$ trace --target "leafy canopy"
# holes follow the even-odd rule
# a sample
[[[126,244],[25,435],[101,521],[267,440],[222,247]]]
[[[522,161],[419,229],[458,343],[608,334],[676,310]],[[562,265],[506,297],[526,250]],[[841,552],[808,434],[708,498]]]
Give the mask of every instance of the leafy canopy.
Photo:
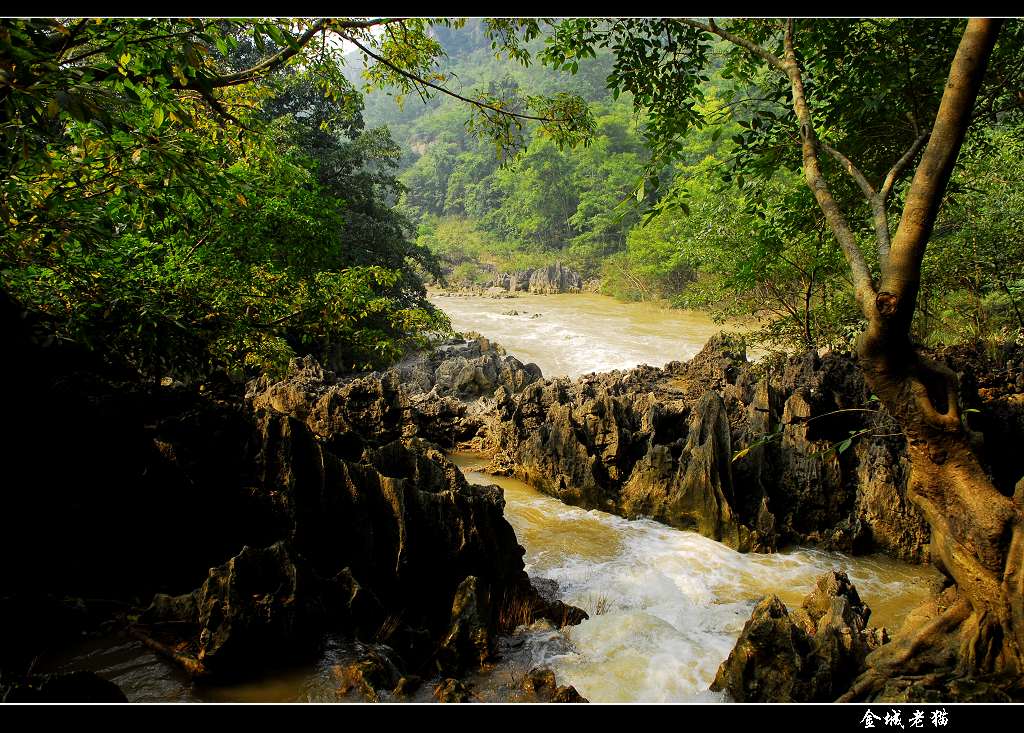
[[[328,46],[325,22],[194,20],[7,20],[0,25],[0,104],[5,142],[0,190],[0,213],[5,225],[0,245],[0,270],[5,288],[55,319],[62,333],[125,359],[148,375],[202,376],[224,367],[239,375],[256,368],[278,369],[295,353],[314,351],[344,369],[366,368],[394,358],[404,347],[448,326],[445,318],[428,304],[416,270],[436,267],[428,252],[407,240],[408,224],[387,205],[400,189],[392,174],[397,151],[384,130],[363,130],[360,100]],[[365,20],[331,21],[332,28],[361,27]]]

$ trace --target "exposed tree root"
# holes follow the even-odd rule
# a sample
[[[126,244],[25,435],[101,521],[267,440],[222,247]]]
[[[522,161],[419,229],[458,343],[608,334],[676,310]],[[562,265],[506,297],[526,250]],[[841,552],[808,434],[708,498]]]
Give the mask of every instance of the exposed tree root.
[[[866,700],[914,684],[945,688],[949,681],[993,676],[1013,680],[1024,670],[1024,480],[1012,499],[997,489],[982,466],[960,419],[958,379],[951,369],[915,353],[904,339],[883,348],[882,339],[872,342],[864,338],[858,351],[868,383],[905,430],[912,467],[907,497],[921,509],[932,530],[931,559],[956,584],[945,592],[948,606],[917,627],[908,630],[867,658],[868,669],[839,700],[844,701]]]
[[[181,653],[143,632],[137,627],[128,627],[128,634],[141,642],[158,654],[177,664],[193,678],[197,679],[207,676],[208,672],[202,662],[190,655]]]

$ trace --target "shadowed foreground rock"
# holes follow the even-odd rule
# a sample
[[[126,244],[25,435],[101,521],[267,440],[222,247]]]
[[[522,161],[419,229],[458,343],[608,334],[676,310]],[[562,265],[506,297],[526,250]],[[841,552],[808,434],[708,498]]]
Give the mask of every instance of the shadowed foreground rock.
[[[41,688],[26,674],[37,657],[87,633],[110,635],[149,603],[130,633],[192,674],[209,682],[256,676],[264,670],[315,657],[326,632],[390,649],[389,657],[407,680],[456,674],[479,667],[513,619],[549,618],[553,623],[576,622],[586,614],[539,596],[523,569],[523,551],[505,517],[500,488],[471,486],[434,445],[423,440],[395,373],[339,382],[312,361],[295,363],[289,384],[253,383],[247,405],[226,384],[201,394],[180,385],[156,387],[68,342],[53,341],[45,327],[24,319],[13,304],[0,303],[12,357],[2,363],[8,383],[20,385],[10,405],[23,418],[20,433],[4,447],[9,487],[0,536],[5,557],[20,558],[7,566],[0,615],[0,670],[3,692]],[[530,379],[530,371],[485,349],[498,382]],[[484,356],[476,343],[463,349],[467,362]]]
[[[19,682],[9,686],[0,686],[0,703],[122,703],[129,702],[118,686],[91,672],[78,671],[69,673],[42,675],[36,676],[25,682]]]
[[[186,666],[193,674],[223,679],[248,673],[259,666],[302,658],[314,654],[320,634],[333,629],[367,641],[385,643],[395,650],[395,662],[402,671],[427,676],[440,672],[457,675],[477,668],[492,656],[506,606],[527,607],[532,618],[546,617],[561,624],[565,619],[563,606],[542,600],[523,571],[522,550],[503,515],[504,501],[499,488],[471,486],[434,447],[417,439],[363,446],[359,461],[339,458],[327,446],[345,443],[349,452],[363,440],[357,434],[328,432],[334,414],[313,409],[299,410],[328,434],[317,437],[306,423],[272,410],[255,411],[252,460],[260,480],[252,499],[264,508],[279,540],[263,548],[245,547],[223,565],[211,569],[201,588],[177,598],[158,595],[141,621],[154,625],[154,639],[183,623],[195,631],[173,636],[187,642],[187,650],[169,641],[165,644],[197,664]]]

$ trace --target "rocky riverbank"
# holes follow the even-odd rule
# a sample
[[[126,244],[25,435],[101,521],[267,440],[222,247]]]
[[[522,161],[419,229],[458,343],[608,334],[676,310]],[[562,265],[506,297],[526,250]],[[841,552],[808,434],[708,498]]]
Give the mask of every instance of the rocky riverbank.
[[[6,446],[12,481],[4,514],[3,552],[9,577],[0,602],[0,685],[9,700],[117,696],[93,678],[55,679],[29,675],[36,658],[83,633],[129,633],[199,680],[216,683],[313,656],[324,633],[337,632],[361,644],[362,656],[339,673],[345,692],[367,699],[400,699],[428,679],[439,680],[436,698],[458,700],[468,696],[459,679],[493,660],[498,636],[541,617],[557,625],[578,623],[586,614],[536,589],[524,571],[521,548],[505,517],[501,489],[469,485],[443,451],[465,447],[491,456],[490,472],[511,474],[568,503],[692,529],[741,551],[770,551],[791,542],[854,553],[878,551],[919,563],[928,559],[928,529],[906,494],[908,467],[902,435],[869,393],[849,355],[809,353],[773,363],[749,363],[740,340],[718,335],[690,362],[551,380],[483,337],[457,338],[384,371],[355,376],[335,375],[309,358],[294,361],[286,377],[251,381],[242,400],[226,385],[201,394],[176,386],[147,385],[25,320],[11,303],[2,313],[16,356],[3,364],[21,429]],[[853,591],[834,578],[826,612],[795,616],[769,600],[760,604],[716,684],[737,699],[755,699],[760,671],[786,699],[826,699],[841,694],[869,664],[885,634],[869,631]],[[1024,437],[1018,353],[1007,356],[1004,368],[967,350],[940,354],[961,374],[969,421],[998,486],[1008,491],[1022,470],[1019,453],[1009,449]],[[791,668],[832,670],[818,680],[795,685],[750,645],[765,628],[789,638],[799,653]],[[576,698],[543,676],[548,699]]]
[[[569,503],[634,517],[647,516],[683,529],[692,529],[741,550],[770,550],[785,544],[809,545],[852,553],[879,551],[915,563],[927,559],[928,528],[905,494],[909,467],[901,431],[869,392],[853,359],[849,355],[808,353],[772,363],[750,364],[739,339],[716,337],[692,361],[568,379],[536,380],[517,394],[500,393],[482,431],[483,443],[493,451],[492,472],[509,473]],[[1010,493],[1024,466],[1011,444],[1024,438],[1024,407],[1017,393],[979,384],[1013,384],[1014,374],[1000,372],[999,362],[967,358],[963,350],[950,350],[943,356],[960,373],[978,443],[1002,489]]]
[[[491,279],[471,285],[464,283],[452,283],[454,292],[464,292],[502,297],[518,293],[551,294],[590,292],[597,292],[600,286],[600,280],[586,281],[575,271],[559,262],[547,266],[507,272],[495,272]]]
[[[717,336],[690,362],[586,376],[574,381],[557,379],[535,384],[502,403],[491,422],[490,439],[495,451],[492,469],[513,474],[570,503],[634,517],[647,516],[682,529],[693,529],[740,550],[770,551],[790,542],[850,552],[882,551],[913,562],[923,560],[929,536],[923,520],[906,498],[907,465],[897,428],[872,399],[850,357],[809,353],[772,366],[749,363],[740,340]]]
[[[689,362],[568,378],[544,379],[535,365],[522,363],[482,336],[453,340],[428,353],[415,355],[390,370],[350,380],[323,393],[324,373],[311,361],[296,364],[290,376],[275,385],[256,384],[277,409],[307,420],[317,430],[329,430],[343,402],[355,416],[352,424],[373,435],[425,439],[446,450],[461,448],[490,454],[492,473],[512,475],[568,503],[633,517],[649,517],[681,529],[693,529],[742,551],[770,551],[789,543],[859,554],[878,551],[915,563],[927,560],[928,528],[906,495],[908,465],[902,433],[868,390],[853,359],[846,354],[810,352],[771,363],[749,363],[741,339],[719,335]],[[976,385],[1006,383],[990,366],[954,350],[946,356],[962,372],[966,404],[975,405],[972,419],[994,475],[1010,478],[1021,468],[1018,455],[999,448],[1024,437],[1024,405],[1015,392]],[[289,404],[313,404],[308,413]]]
[[[9,700],[78,699],[111,693],[88,674],[54,678],[31,675],[36,659],[87,633],[124,633],[140,640],[197,679],[213,685],[314,656],[324,632],[340,633],[365,644],[370,656],[355,663],[369,669],[381,658],[399,677],[382,677],[396,696],[431,678],[459,678],[493,659],[498,635],[542,617],[555,624],[578,623],[587,614],[536,591],[523,569],[522,548],[505,518],[500,488],[471,486],[441,452],[388,410],[401,391],[397,383],[379,376],[341,382],[309,361],[295,363],[304,380],[284,387],[263,381],[251,385],[246,401],[139,383],[130,373],[113,370],[74,345],[53,341],[5,302],[4,322],[14,356],[4,364],[22,425],[5,447],[10,490],[5,497],[3,548],[6,580],[0,605],[0,696]]]

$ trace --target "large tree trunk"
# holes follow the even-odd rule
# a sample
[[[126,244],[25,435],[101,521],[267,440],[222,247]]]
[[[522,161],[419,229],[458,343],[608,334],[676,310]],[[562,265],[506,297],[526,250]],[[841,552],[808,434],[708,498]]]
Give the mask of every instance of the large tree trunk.
[[[869,324],[858,343],[858,355],[869,386],[903,427],[912,468],[907,493],[931,524],[931,558],[956,584],[944,596],[945,605],[869,657],[869,669],[843,699],[862,699],[878,693],[894,678],[929,677],[938,681],[957,677],[1002,676],[1020,688],[1024,660],[1024,480],[1012,498],[996,489],[979,460],[961,418],[956,374],[919,354],[911,344],[909,333],[920,282],[921,263],[940,202],[968,126],[976,95],[998,32],[999,21],[970,20],[955,57],[930,140],[909,189],[903,215],[888,257],[884,258],[880,285],[874,298],[862,303]]]
[[[1020,675],[1024,670],[1024,610],[1022,606],[1022,496],[1008,497],[998,492],[977,458],[961,420],[957,379],[950,370],[923,357],[913,349],[908,336],[919,287],[921,263],[943,192],[955,163],[999,26],[998,21],[971,20],[954,59],[929,143],[916,170],[889,257],[884,260],[881,282],[874,304],[867,303],[868,327],[857,346],[867,382],[905,430],[911,462],[909,497],[923,512],[932,529],[932,558],[956,583],[959,600],[945,612],[943,621],[879,656],[905,662],[944,641],[958,640],[953,661],[957,675],[1001,673]]]
[[[904,428],[912,467],[907,495],[924,513],[932,532],[931,553],[933,562],[952,578],[956,585],[956,601],[932,622],[897,639],[870,659],[876,688],[887,677],[913,674],[946,666],[946,673],[956,676],[1002,675],[1019,676],[1024,672],[1024,572],[1024,481],[1011,499],[998,491],[981,465],[959,415],[957,378],[949,369],[916,353],[907,339],[871,339],[867,333],[859,345],[859,357],[869,386]]]
[[[1006,675],[1019,687],[1024,668],[1024,520],[1024,481],[1013,498],[1000,494],[980,464],[960,417],[957,378],[949,369],[922,356],[913,347],[909,336],[920,283],[921,265],[937,212],[963,141],[1000,24],[998,20],[972,19],[967,25],[954,59],[928,142],[908,191],[899,227],[890,245],[886,218],[878,219],[881,277],[877,287],[852,232],[833,198],[818,163],[818,146],[795,52],[793,22],[786,27],[784,71],[792,82],[795,112],[801,124],[805,176],[850,264],[858,299],[869,325],[858,341],[858,356],[869,386],[901,425],[907,439],[911,467],[908,494],[932,526],[932,559],[956,584],[944,597],[946,606],[869,657],[869,669],[843,699],[861,699],[881,692],[893,678],[930,676],[934,683],[948,678]],[[884,195],[875,191],[843,155],[831,150],[845,164],[874,203],[884,203]]]

